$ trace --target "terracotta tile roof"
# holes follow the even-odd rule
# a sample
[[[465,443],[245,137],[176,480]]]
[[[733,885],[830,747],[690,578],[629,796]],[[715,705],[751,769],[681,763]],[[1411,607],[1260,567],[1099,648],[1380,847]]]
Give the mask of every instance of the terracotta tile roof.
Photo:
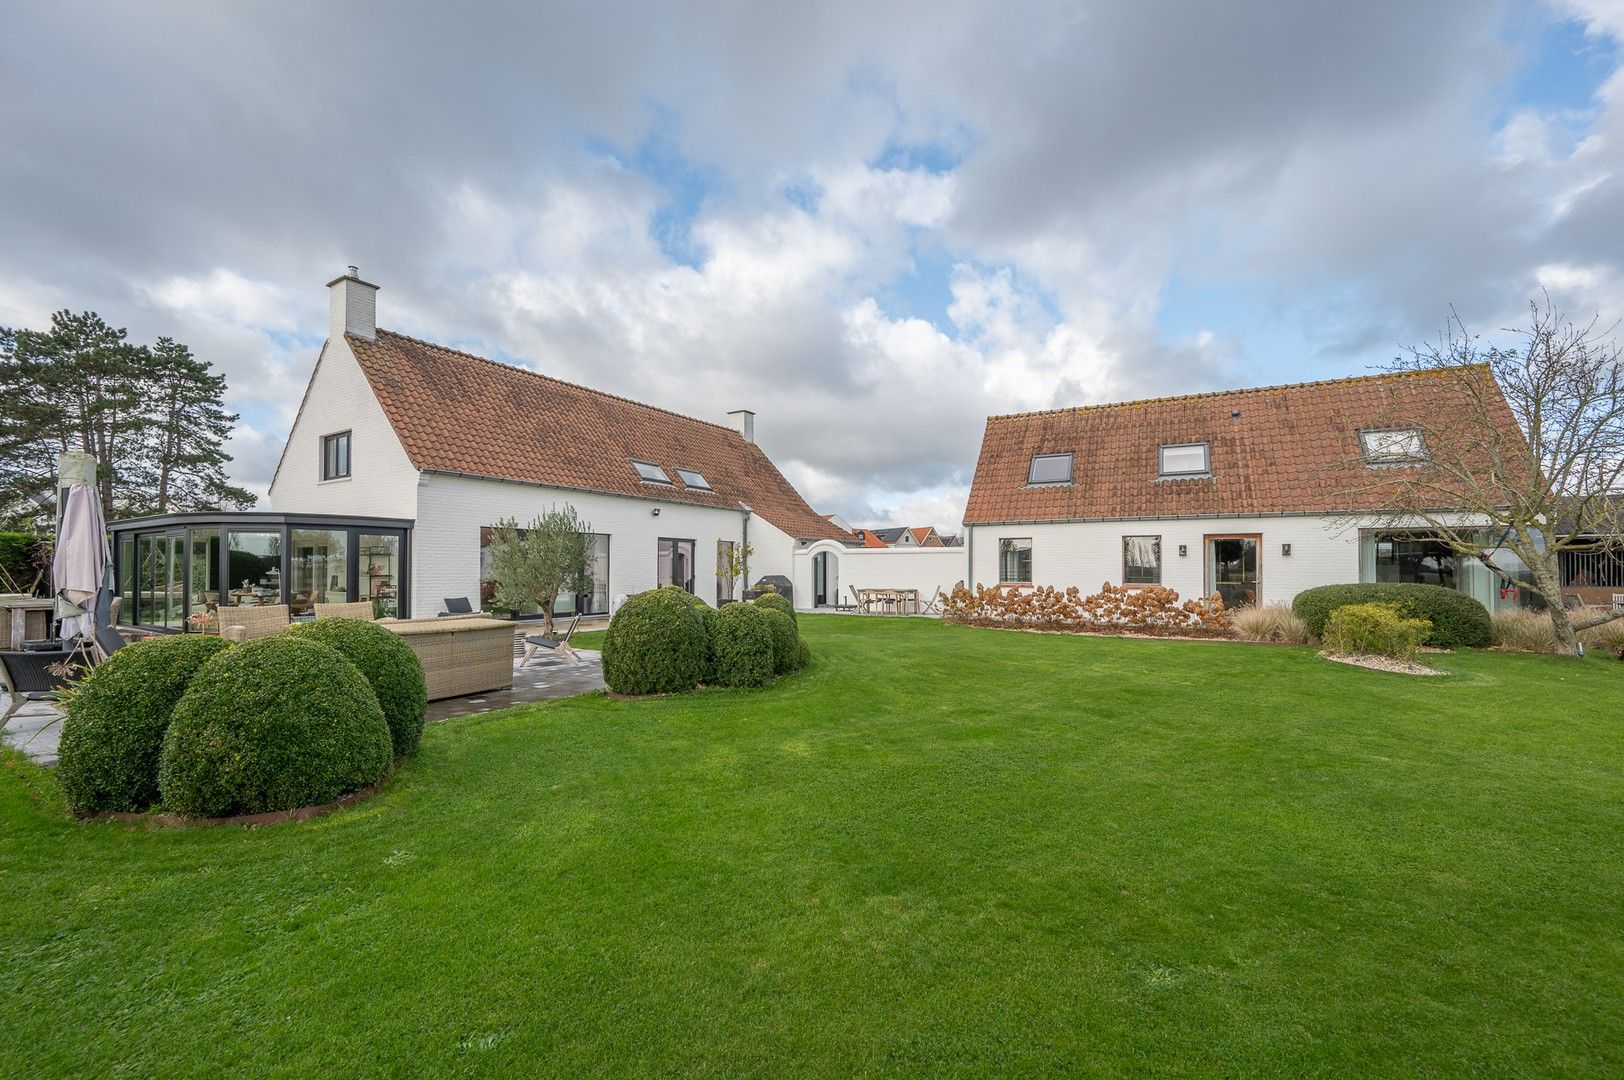
[[[965,515],[966,524],[1089,519],[1378,510],[1379,496],[1354,494],[1368,483],[1368,468],[1361,463],[1359,430],[1398,425],[1402,416],[1424,416],[1440,407],[1452,384],[1447,376],[1427,372],[1374,375],[1339,380],[1201,394],[988,418]],[[1202,478],[1158,479],[1159,445],[1209,442],[1211,474]],[[1074,453],[1072,485],[1027,485],[1029,463],[1034,454]],[[1503,421],[1510,431],[1517,427],[1507,407]]]
[[[346,338],[415,468],[669,501],[736,509],[741,502],[791,537],[851,540],[851,536],[813,511],[757,445],[746,442],[732,429],[380,329],[375,342],[352,336]],[[630,462],[634,459],[660,465],[674,483],[670,486],[643,483]],[[687,486],[676,474],[677,467],[699,472],[712,490]]]
[[[932,525],[923,527],[912,527],[910,530],[918,544],[925,545],[933,529]]]
[[[890,546],[872,531],[865,529],[857,529],[854,534],[861,546],[868,548],[884,548]]]

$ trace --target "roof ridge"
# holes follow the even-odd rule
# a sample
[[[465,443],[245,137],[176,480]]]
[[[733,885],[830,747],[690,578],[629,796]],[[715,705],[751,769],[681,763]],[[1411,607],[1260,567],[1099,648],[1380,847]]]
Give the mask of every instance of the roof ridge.
[[[621,395],[561,379],[527,368],[481,356],[466,351],[391,330],[377,328],[376,333],[383,334],[478,362],[552,383],[608,398],[641,408],[714,428],[738,436],[737,431],[727,425],[703,419]]]
[[[1444,369],[1429,368],[1402,371],[1382,372],[1328,379],[1211,391],[1064,407],[1052,409],[988,415],[988,421],[1084,412],[1126,407],[1274,392],[1437,374]],[[1486,363],[1454,365],[1463,368],[1489,368]]]

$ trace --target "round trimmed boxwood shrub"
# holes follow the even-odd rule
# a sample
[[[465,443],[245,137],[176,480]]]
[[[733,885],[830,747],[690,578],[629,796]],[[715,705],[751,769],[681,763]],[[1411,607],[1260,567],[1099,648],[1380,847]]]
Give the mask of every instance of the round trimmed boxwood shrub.
[[[176,708],[164,740],[159,767],[159,785],[164,807],[185,815],[206,817],[279,811],[328,803],[344,794],[376,783],[387,773],[393,754],[390,731],[375,693],[357,668],[334,648],[311,639],[280,635],[244,643],[214,657],[198,671]]]
[[[733,687],[748,687],[761,686],[771,682],[775,674],[773,635],[768,611],[750,604],[735,603],[722,606],[715,615],[713,640],[715,685]]]
[[[77,812],[143,811],[159,799],[159,757],[172,713],[196,672],[231,644],[212,635],[184,634],[148,638],[116,651],[82,680],[68,699],[61,731],[57,777],[71,807]]]
[[[1492,643],[1492,627],[1488,611],[1479,601],[1454,589],[1434,585],[1395,583],[1361,583],[1323,586],[1299,592],[1291,607],[1306,623],[1314,636],[1323,638],[1329,616],[1338,608],[1354,604],[1382,603],[1395,605],[1406,617],[1427,619],[1433,626],[1424,644],[1438,648],[1487,647]]]
[[[420,661],[402,637],[372,622],[355,619],[326,617],[289,627],[286,634],[318,641],[336,649],[358,669],[374,691],[390,729],[394,756],[398,758],[415,751],[422,737],[427,700],[424,675]]]
[[[762,608],[772,648],[773,670],[776,675],[787,674],[797,669],[799,636],[794,621],[780,611],[772,608]]]
[[[789,599],[778,593],[763,593],[752,602],[758,606],[768,610],[778,611],[786,614],[794,623],[799,621],[792,603]]]
[[[704,603],[680,588],[665,587],[630,596],[615,613],[603,641],[602,656],[605,682],[614,692],[631,695],[692,691],[706,675],[709,646],[706,617],[699,612]]]
[[[804,637],[798,637],[797,644],[797,670],[804,669],[811,663],[812,655],[810,647]]]

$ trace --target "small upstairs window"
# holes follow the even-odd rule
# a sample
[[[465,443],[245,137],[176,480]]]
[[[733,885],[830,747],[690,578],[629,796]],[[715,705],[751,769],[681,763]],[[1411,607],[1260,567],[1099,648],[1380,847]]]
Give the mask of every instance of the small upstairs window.
[[[711,486],[703,475],[697,471],[678,467],[675,471],[686,487],[701,490],[711,490]]]
[[[1428,460],[1425,444],[1419,431],[1412,429],[1382,429],[1378,430],[1364,430],[1359,433],[1362,451],[1369,465],[1397,465],[1422,463]]]
[[[1073,480],[1073,453],[1060,453],[1035,455],[1031,458],[1027,484],[1034,485],[1070,484]]]
[[[1184,444],[1164,444],[1159,447],[1159,477],[1183,477],[1202,476],[1210,473],[1210,443],[1201,442]]]
[[[347,431],[339,433],[322,436],[322,458],[321,477],[323,481],[348,478],[351,471],[351,433]]]
[[[673,486],[670,478],[661,466],[651,463],[630,458],[630,463],[641,479],[645,482]]]

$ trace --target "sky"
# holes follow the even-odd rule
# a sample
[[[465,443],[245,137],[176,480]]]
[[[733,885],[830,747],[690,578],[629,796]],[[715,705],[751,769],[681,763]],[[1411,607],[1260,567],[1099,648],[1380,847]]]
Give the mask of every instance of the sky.
[[[1624,318],[1624,0],[1156,3],[537,4],[8,2],[0,6],[0,325],[42,327],[57,308],[93,309],[140,341],[171,335],[225,372],[240,423],[230,443],[233,479],[264,492],[326,332],[326,282],[351,263],[379,287],[379,325],[718,422],[732,409],[754,409],[758,440],[815,507],[859,525],[958,525],[987,415],[1364,373],[1439,335],[1451,311],[1487,338],[1519,323],[1545,292],[1574,318]]]

